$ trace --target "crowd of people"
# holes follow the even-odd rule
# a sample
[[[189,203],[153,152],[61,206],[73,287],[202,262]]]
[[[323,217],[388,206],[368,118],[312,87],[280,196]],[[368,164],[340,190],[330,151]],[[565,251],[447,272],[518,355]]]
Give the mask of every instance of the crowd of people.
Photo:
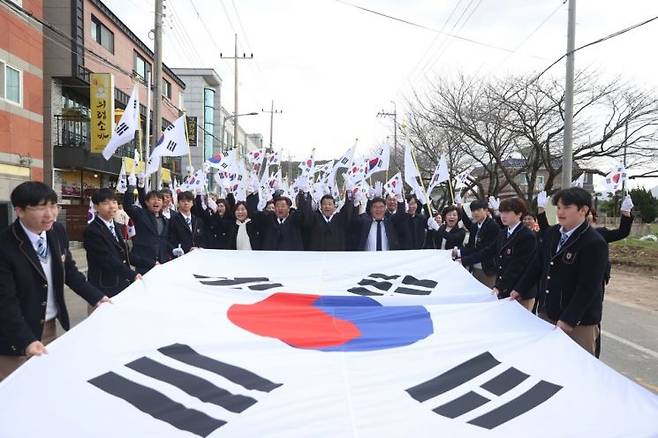
[[[326,194],[316,204],[308,193],[300,191],[294,199],[276,191],[272,199],[260,199],[256,192],[237,202],[231,193],[221,200],[215,194],[197,195],[189,191],[173,193],[168,189],[147,191],[133,179],[122,196],[109,188],[98,189],[91,198],[96,213],[84,232],[83,242],[88,264],[87,278],[79,272],[69,250],[69,242],[63,226],[57,222],[58,211],[57,194],[41,182],[23,182],[10,194],[17,220],[0,234],[0,381],[30,357],[47,353],[46,345],[57,337],[57,320],[65,331],[70,327],[64,296],[65,284],[90,304],[90,310],[108,301],[154,267],[199,248],[234,250],[301,251],[380,251],[420,249],[450,250],[453,257],[499,298],[518,300],[525,308],[559,327],[592,355],[600,352],[600,327],[604,288],[610,276],[608,243],[628,236],[633,219],[631,197],[624,198],[620,229],[597,228],[591,195],[581,188],[562,189],[551,198],[557,209],[558,224],[550,226],[544,210],[549,200],[543,191],[538,198],[538,215],[531,214],[521,198],[475,200],[468,205],[469,215],[460,198],[435,215],[413,195],[347,192],[343,201]],[[134,223],[135,234],[129,239],[128,222]]]

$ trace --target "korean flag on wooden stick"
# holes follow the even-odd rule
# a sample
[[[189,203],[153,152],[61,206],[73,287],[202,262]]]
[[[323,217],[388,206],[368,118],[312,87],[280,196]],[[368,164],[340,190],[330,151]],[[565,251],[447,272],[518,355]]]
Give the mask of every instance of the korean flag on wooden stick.
[[[445,155],[441,155],[440,159],[434,173],[427,190],[428,195],[433,189],[443,182],[449,180],[449,174],[448,167]]]
[[[189,147],[186,136],[185,129],[185,116],[181,116],[171,125],[166,128],[148,160],[146,174],[154,173],[158,170],[160,163],[160,158],[164,156],[183,156],[189,154]]]
[[[130,98],[123,114],[119,122],[115,127],[113,131],[110,139],[102,154],[105,159],[109,160],[117,149],[121,146],[133,140],[135,135],[135,131],[139,129],[139,95],[137,85],[135,85]]]

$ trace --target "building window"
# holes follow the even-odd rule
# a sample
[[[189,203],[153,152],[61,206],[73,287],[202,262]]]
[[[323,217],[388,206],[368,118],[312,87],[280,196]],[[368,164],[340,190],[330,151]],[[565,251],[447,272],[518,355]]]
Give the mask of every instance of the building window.
[[[151,64],[149,63],[141,56],[136,52],[134,52],[134,72],[142,78],[142,80],[147,81],[151,74]]]
[[[167,98],[171,100],[172,94],[171,83],[164,79],[163,80],[162,91],[162,95]]]
[[[205,88],[204,91],[204,123],[203,127],[204,131],[204,159],[213,156],[213,135],[214,131],[215,91],[211,89]]]
[[[4,97],[5,100],[21,105],[22,101],[22,72],[19,70],[10,66],[0,62],[0,97]]]
[[[92,15],[91,20],[91,33],[92,39],[109,51],[109,52],[114,53],[114,35],[102,22]]]

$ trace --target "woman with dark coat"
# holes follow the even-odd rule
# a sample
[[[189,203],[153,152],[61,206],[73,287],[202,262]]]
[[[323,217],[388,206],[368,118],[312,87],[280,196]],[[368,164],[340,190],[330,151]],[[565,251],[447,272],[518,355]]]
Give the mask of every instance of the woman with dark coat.
[[[430,226],[430,230],[428,230],[425,248],[432,249],[451,249],[455,247],[463,248],[466,232],[464,228],[459,227],[460,213],[457,206],[449,206],[444,208],[442,212],[433,218],[434,222]],[[431,228],[433,225],[434,229]]]

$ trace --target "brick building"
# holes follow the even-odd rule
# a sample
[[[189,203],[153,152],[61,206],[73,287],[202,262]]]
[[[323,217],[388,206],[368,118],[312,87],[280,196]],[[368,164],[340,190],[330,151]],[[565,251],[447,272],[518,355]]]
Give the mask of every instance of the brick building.
[[[35,21],[27,18],[26,11],[39,18],[43,16],[43,0],[13,0],[8,4],[0,2],[0,202],[0,229],[5,227],[15,218],[9,202],[9,194],[21,182],[29,180],[44,180],[43,144],[43,36],[41,28]]]

